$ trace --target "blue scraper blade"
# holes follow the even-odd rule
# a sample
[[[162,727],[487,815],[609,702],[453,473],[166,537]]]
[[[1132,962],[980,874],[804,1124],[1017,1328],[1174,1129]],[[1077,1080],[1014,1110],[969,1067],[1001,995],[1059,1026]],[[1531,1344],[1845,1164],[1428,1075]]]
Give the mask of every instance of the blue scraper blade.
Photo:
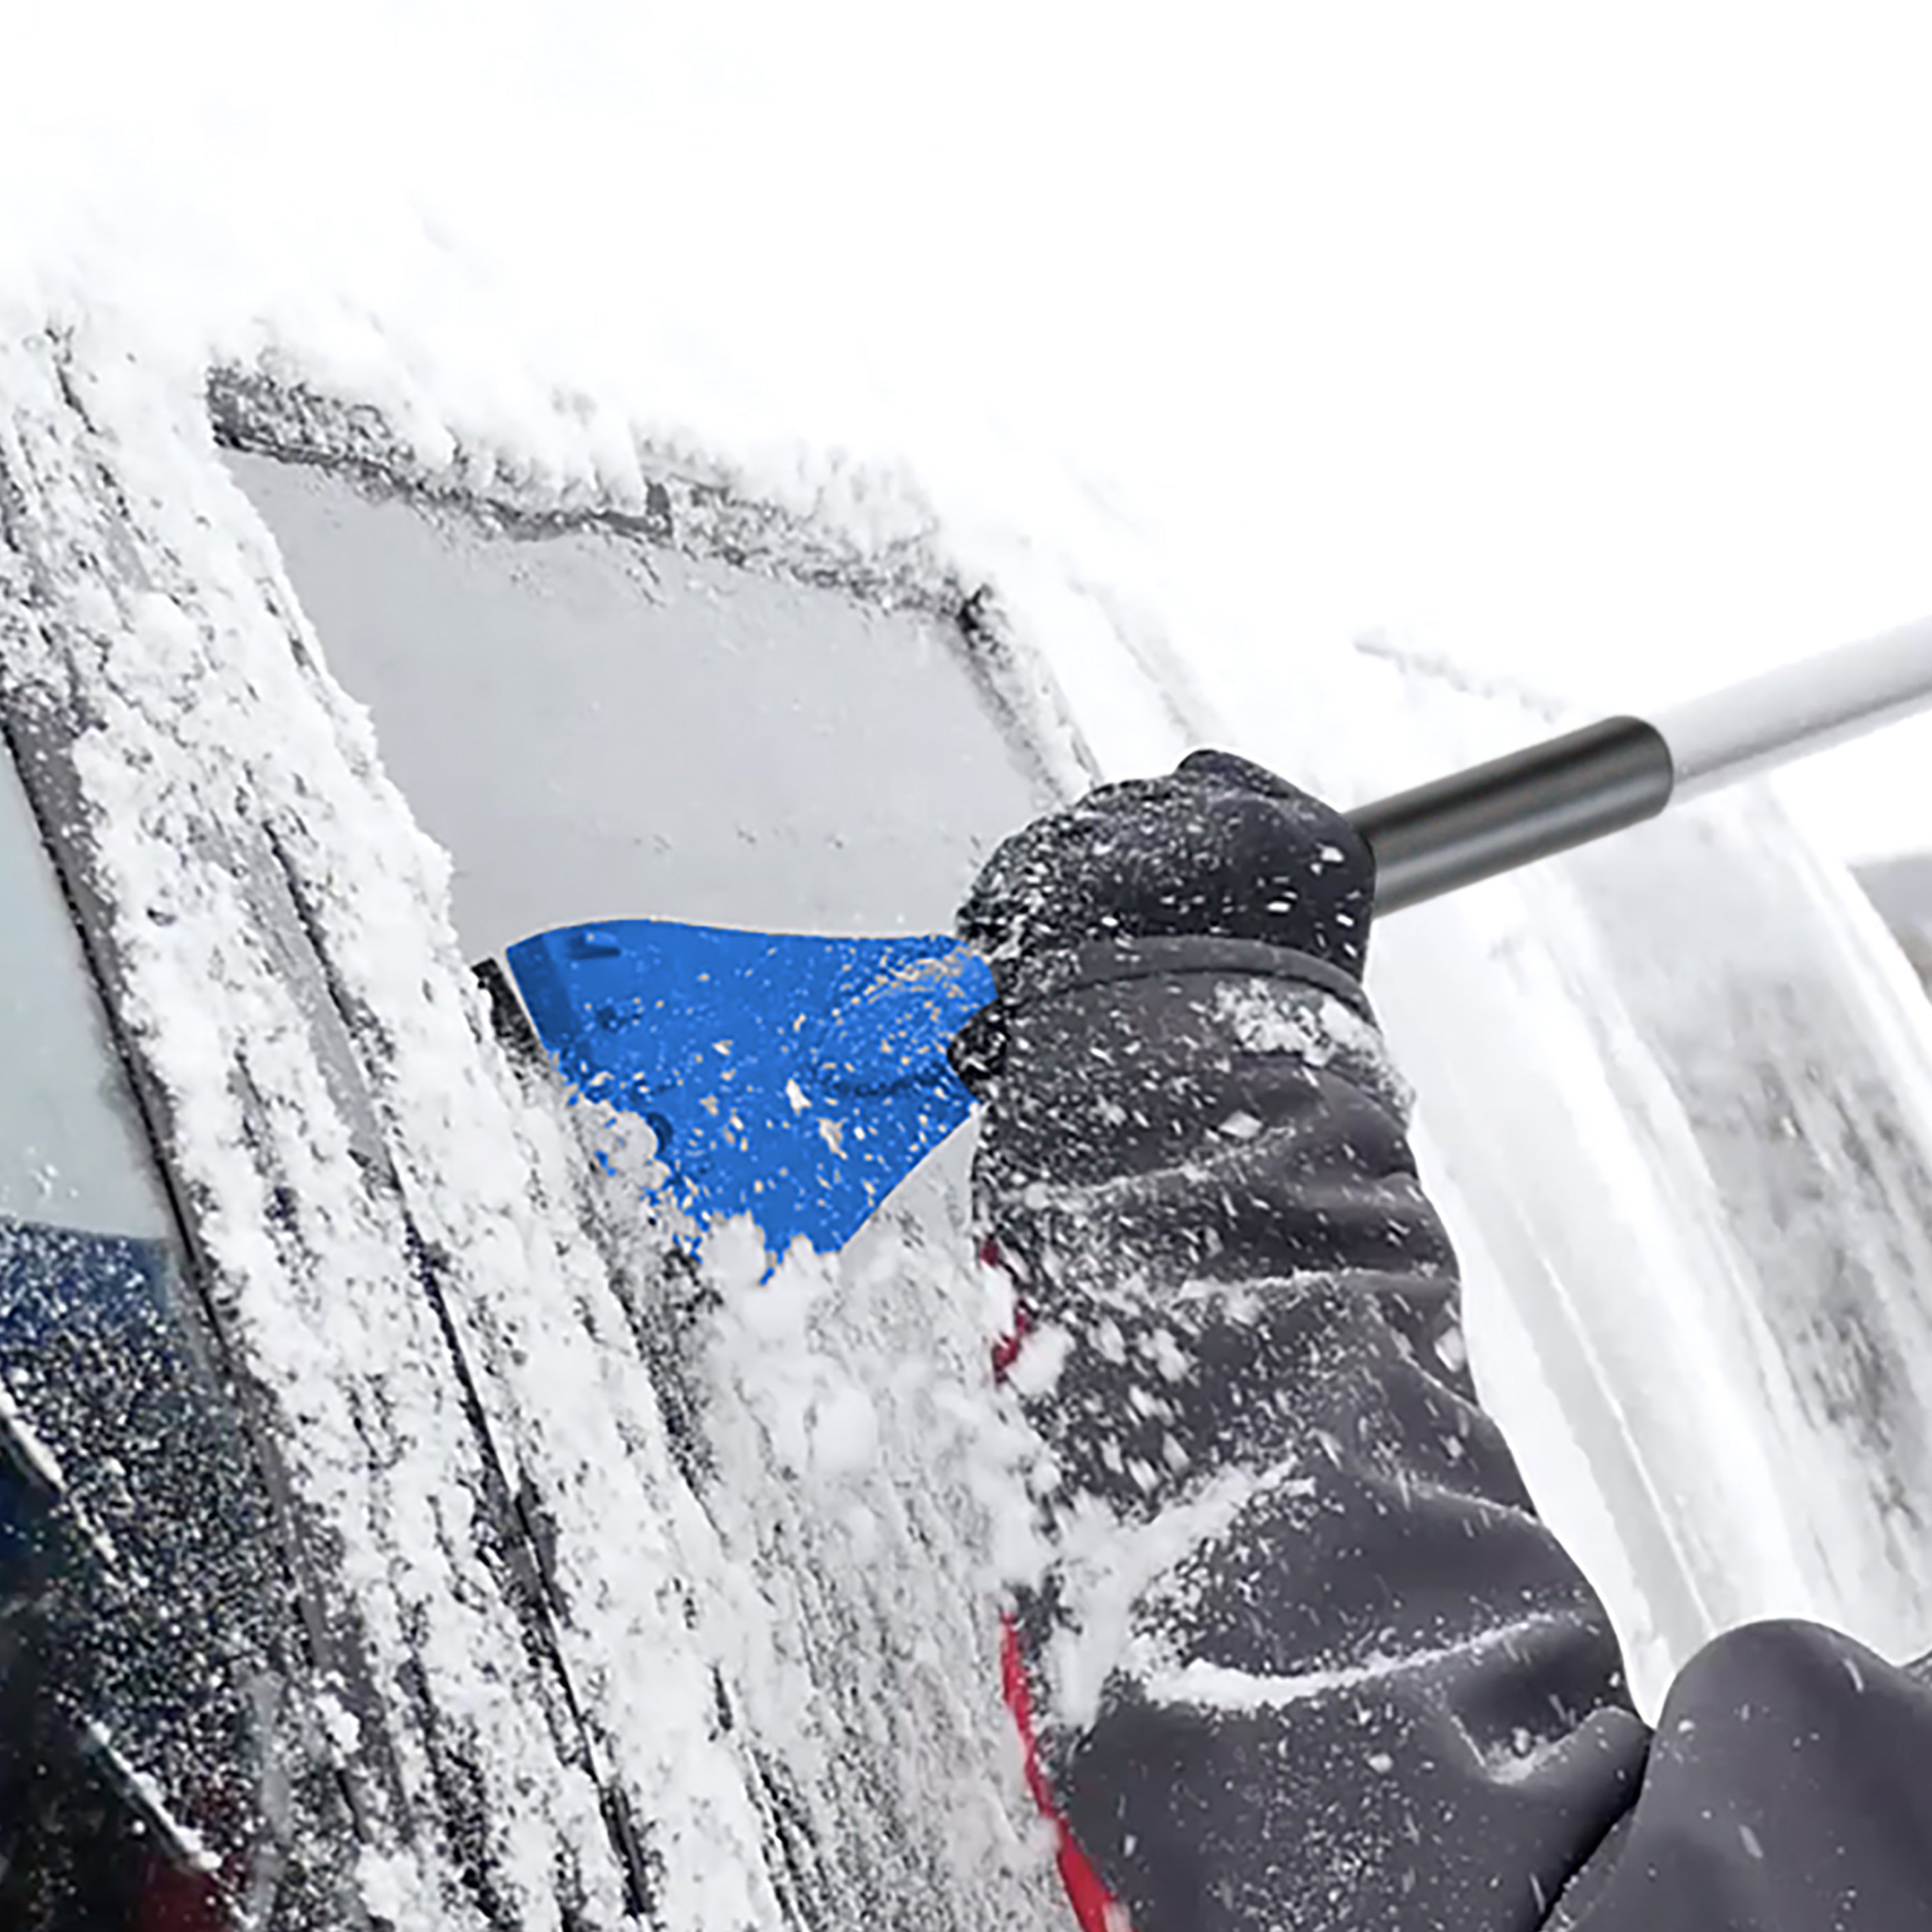
[[[565,1076],[583,1096],[644,1118],[653,1128],[678,1201],[699,1220],[747,1211],[762,1226],[769,1250],[781,1256],[800,1234],[823,1252],[842,1246],[906,1174],[968,1118],[972,1100],[946,1060],[946,1043],[968,1017],[994,997],[985,962],[948,937],[847,940],[638,920],[558,928],[519,942],[506,956],[536,1029]]]

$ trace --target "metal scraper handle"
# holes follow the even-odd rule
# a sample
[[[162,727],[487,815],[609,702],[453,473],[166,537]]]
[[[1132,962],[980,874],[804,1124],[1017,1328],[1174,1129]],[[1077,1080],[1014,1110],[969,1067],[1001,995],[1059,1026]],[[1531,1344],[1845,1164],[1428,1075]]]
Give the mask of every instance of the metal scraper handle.
[[[1753,678],[1664,712],[1654,722],[1632,716],[1611,718],[1348,814],[1375,851],[1377,866],[1376,911],[1379,916],[1568,849],[1658,815],[1670,804],[1766,770],[1932,706],[1932,618]]]

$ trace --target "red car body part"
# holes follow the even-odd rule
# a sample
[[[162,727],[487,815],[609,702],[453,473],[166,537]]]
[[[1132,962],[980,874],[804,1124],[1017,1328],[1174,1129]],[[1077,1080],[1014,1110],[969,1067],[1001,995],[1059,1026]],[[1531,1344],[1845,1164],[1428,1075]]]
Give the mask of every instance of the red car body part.
[[[1132,1932],[1125,1909],[1112,1897],[1074,1838],[1066,1820],[1058,1808],[1040,1760],[1031,1686],[1014,1618],[1006,1612],[1002,1617],[1000,1661],[1003,1696],[1018,1730],[1022,1749],[1024,1778],[1034,1803],[1054,1830],[1058,1869],[1082,1932]],[[1033,1325],[1024,1305],[1016,1302],[1011,1330],[996,1342],[991,1358],[995,1379],[1004,1379],[1019,1356]],[[989,1238],[982,1243],[978,1255],[981,1264],[1010,1275],[997,1242]]]
[[[1002,1618],[1001,1666],[1004,1695],[1021,1736],[1026,1781],[1036,1804],[1054,1828],[1058,1869],[1082,1932],[1132,1932],[1126,1910],[1112,1897],[1078,1844],[1055,1804],[1039,1759],[1030,1686],[1015,1622],[1008,1614]]]

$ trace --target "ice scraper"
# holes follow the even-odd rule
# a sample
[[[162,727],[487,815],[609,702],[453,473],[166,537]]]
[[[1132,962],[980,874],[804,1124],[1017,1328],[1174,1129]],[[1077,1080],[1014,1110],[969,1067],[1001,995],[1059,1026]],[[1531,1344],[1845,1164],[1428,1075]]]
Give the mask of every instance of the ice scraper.
[[[541,1041],[575,1090],[650,1122],[680,1204],[700,1220],[750,1211],[776,1254],[802,1236],[823,1252],[842,1245],[912,1168],[965,1120],[972,1102],[945,1056],[948,1040],[994,992],[986,963],[948,936],[859,940],[749,932],[644,920],[561,927],[508,949],[517,987]],[[1615,717],[1349,813],[1377,859],[1377,913],[1386,914],[1655,817],[1669,806],[1874,728],[1932,704],[1932,619],[1749,680],[1648,720]]]

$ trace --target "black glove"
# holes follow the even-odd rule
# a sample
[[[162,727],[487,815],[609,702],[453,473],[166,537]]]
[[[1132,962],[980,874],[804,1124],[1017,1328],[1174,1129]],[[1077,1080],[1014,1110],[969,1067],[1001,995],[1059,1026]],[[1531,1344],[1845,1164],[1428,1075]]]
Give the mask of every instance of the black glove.
[[[985,867],[958,916],[959,935],[986,954],[1003,993],[1022,958],[1101,940],[1209,936],[1259,940],[1313,956],[1359,980],[1365,958],[1375,887],[1374,857],[1367,844],[1341,814],[1261,766],[1225,752],[1195,752],[1168,776],[1106,785],[1006,840]]]

